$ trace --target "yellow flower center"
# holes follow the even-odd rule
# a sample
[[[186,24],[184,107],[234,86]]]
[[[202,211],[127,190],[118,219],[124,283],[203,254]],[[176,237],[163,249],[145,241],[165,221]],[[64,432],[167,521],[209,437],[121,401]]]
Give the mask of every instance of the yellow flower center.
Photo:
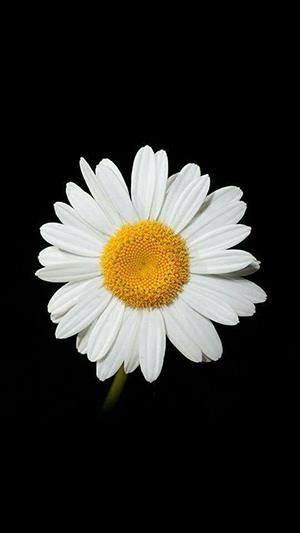
[[[136,308],[152,308],[170,304],[182,289],[183,284],[188,281],[189,273],[189,257],[187,247],[183,238],[166,225],[154,220],[143,220],[136,223],[126,224],[115,233],[106,244],[101,257],[101,267],[104,278],[104,285],[117,297],[130,306]]]

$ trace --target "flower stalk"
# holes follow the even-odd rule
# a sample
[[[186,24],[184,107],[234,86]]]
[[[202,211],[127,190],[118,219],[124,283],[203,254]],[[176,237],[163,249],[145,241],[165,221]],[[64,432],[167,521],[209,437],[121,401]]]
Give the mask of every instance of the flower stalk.
[[[123,390],[127,377],[127,375],[124,370],[124,366],[122,365],[115,376],[102,407],[101,414],[105,414],[111,411],[116,404]]]

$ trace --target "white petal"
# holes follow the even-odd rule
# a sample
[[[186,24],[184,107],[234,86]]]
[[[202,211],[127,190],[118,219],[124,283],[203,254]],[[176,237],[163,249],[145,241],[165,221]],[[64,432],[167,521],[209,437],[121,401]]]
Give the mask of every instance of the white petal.
[[[166,152],[163,149],[155,153],[156,170],[155,177],[155,182],[153,191],[152,202],[149,218],[153,219],[157,219],[163,204],[165,197],[167,181],[168,173],[168,160]]]
[[[73,227],[78,229],[89,234],[94,237],[98,237],[99,232],[87,224],[71,206],[62,202],[56,202],[54,205],[54,209],[57,217],[64,225]]]
[[[61,249],[78,255],[92,257],[99,257],[103,247],[103,242],[88,233],[73,227],[57,223],[48,223],[43,225],[40,229],[41,234],[44,239],[51,244]]]
[[[141,312],[136,309],[131,309],[131,313],[128,315],[127,322],[128,340],[130,347],[127,346],[125,352],[124,365],[124,369],[125,373],[130,373],[134,371],[139,365],[139,330],[141,322]]]
[[[60,315],[53,313],[50,314],[50,319],[54,324],[58,324],[63,316],[65,315],[63,314]]]
[[[190,263],[190,270],[192,273],[207,274],[219,274],[237,271],[244,268],[255,260],[251,254],[242,250],[235,250],[220,250],[208,252],[203,252],[199,258],[192,257]]]
[[[127,307],[125,310],[123,320],[119,331],[115,341],[114,342],[107,355],[102,360],[97,362],[97,377],[102,381],[109,378],[117,372],[125,359],[126,355],[131,354],[133,349],[136,344],[138,326],[139,322],[138,317],[138,311]]]
[[[167,192],[165,201],[163,207],[163,214],[172,206],[174,202],[180,194],[184,192],[189,184],[201,176],[200,171],[200,167],[195,164],[189,163],[182,168],[180,172],[170,177],[167,181]]]
[[[66,191],[69,202],[84,221],[98,232],[106,233],[107,235],[111,235],[115,229],[108,219],[105,213],[93,198],[74,183],[69,182],[66,187]]]
[[[224,281],[230,285],[231,290],[235,290],[240,292],[244,297],[249,299],[252,303],[261,303],[266,301],[267,295],[263,289],[256,284],[249,280],[242,278],[232,279],[226,277]]]
[[[180,173],[176,173],[172,175],[167,179],[166,194],[168,194],[171,186],[179,174]]]
[[[65,263],[65,262],[74,260],[74,257],[78,258],[78,255],[77,257],[67,252],[63,252],[63,251],[53,246],[50,246],[45,248],[39,253],[38,258],[39,262],[44,266],[48,266],[55,265],[59,263]]]
[[[129,222],[133,222],[138,220],[138,216],[132,204],[125,182],[121,186],[120,180],[112,169],[101,162],[96,168],[96,176],[106,196],[124,221]]]
[[[123,187],[126,192],[128,192],[128,189],[123,177],[120,171],[116,165],[110,160],[106,158],[105,158],[100,161],[101,164],[105,165],[111,169],[114,173],[119,181],[120,185]]]
[[[152,310],[142,310],[142,319],[140,328],[139,343],[139,355],[141,370],[146,380],[152,382],[157,379],[162,369],[165,352],[166,341],[165,324],[161,312],[157,308]]]
[[[209,194],[206,199],[202,206],[201,211],[206,209],[209,206],[213,206],[215,207],[227,204],[238,201],[242,197],[243,191],[239,187],[233,186],[228,186],[216,190]]]
[[[160,215],[159,220],[171,226],[177,232],[182,230],[188,223],[199,209],[207,193],[210,183],[209,175],[201,176],[199,168],[195,179],[189,179],[190,175],[195,173],[194,165],[188,165],[180,174],[171,186]]]
[[[201,210],[200,214],[197,213],[190,223],[183,229],[182,234],[183,238],[188,239],[196,238],[207,232],[226,225],[235,224],[239,222],[245,213],[247,207],[245,202],[237,201],[239,202],[231,202],[230,204],[220,205],[215,208],[214,206],[210,206],[203,211]]]
[[[200,286],[192,281],[189,281],[185,286],[183,292],[179,294],[181,298],[196,311],[211,320],[227,325],[236,325],[239,321],[237,313],[233,309],[221,296]]]
[[[135,157],[133,165],[131,181],[131,192],[132,202],[141,219],[149,219],[151,208],[155,185],[156,179],[156,164],[154,152],[149,146],[145,146],[138,151]]]
[[[178,299],[169,306],[162,307],[162,312],[165,322],[167,335],[172,343],[185,357],[194,362],[200,362],[202,359],[202,351],[195,331],[191,328],[186,316],[179,311],[178,307]]]
[[[180,180],[182,180],[182,172],[186,169],[190,167],[194,167],[194,173],[190,173],[185,175],[186,182],[185,185],[187,185],[189,181],[193,180],[196,176],[200,176],[201,175],[201,171],[200,166],[192,163],[189,163],[183,167],[180,172],[174,174],[168,178],[167,183],[167,195],[169,192],[170,186],[173,184],[176,179],[180,176]]]
[[[102,188],[102,187],[98,179],[84,158],[80,158],[80,166],[82,174],[89,189],[92,195],[96,201],[105,213],[108,219],[115,228],[116,229],[123,223],[120,217],[112,204],[111,204]]]
[[[174,304],[162,308],[162,313],[165,321],[167,334],[168,337],[174,346],[186,357],[195,363],[202,361],[202,351],[199,344],[199,341],[194,331],[190,329],[189,325],[186,319],[177,312],[176,304]]]
[[[251,227],[240,224],[232,224],[234,225],[225,226],[215,229],[196,238],[188,239],[188,245],[190,254],[199,257],[204,252],[215,250],[224,250],[232,247],[244,240],[251,232]]]
[[[103,284],[103,277],[98,276],[89,280],[74,282],[70,282],[64,285],[54,293],[48,304],[48,312],[53,313],[64,313],[74,305],[78,303],[80,299],[86,292],[92,289],[100,289]]]
[[[96,374],[99,380],[103,381],[113,376],[120,368],[124,361],[124,353],[119,350],[120,344],[117,337],[112,347],[108,353],[104,358],[99,361],[96,361]]]
[[[232,277],[234,278],[242,276],[247,276],[251,275],[256,272],[260,269],[260,263],[257,259],[253,258],[250,264],[242,269],[231,272],[226,273],[226,277]]]
[[[241,288],[239,283],[234,280],[223,276],[205,275],[191,274],[190,281],[193,287],[197,285],[199,291],[210,294],[216,297],[226,303],[240,316],[252,316],[255,311],[255,307],[252,302]],[[247,281],[246,279],[241,281]]]
[[[65,301],[65,305],[57,309],[53,312],[50,313],[50,318],[54,323],[59,324],[62,320],[74,306],[75,305],[76,307],[76,303],[81,302],[83,297],[86,298],[86,291],[83,292],[85,293],[81,293],[81,298],[75,298],[75,294],[73,299],[69,301]],[[78,282],[83,284],[86,282]],[[91,281],[93,280],[89,280],[87,281]]]
[[[188,163],[181,169],[177,176],[172,185],[172,195],[177,195],[178,190],[180,191],[184,189],[188,185],[190,181],[192,181],[197,178],[200,178],[201,172],[199,165],[192,163]]]
[[[99,264],[99,260],[97,259],[86,258],[86,260],[79,258],[79,260],[75,262],[68,262],[52,266],[43,267],[35,272],[35,275],[39,278],[46,281],[53,282],[61,282],[78,281],[93,278],[99,276],[100,271]]]
[[[82,354],[86,354],[87,352],[88,346],[88,342],[92,331],[96,323],[96,319],[85,329],[83,331],[79,332],[76,338],[76,347],[78,352]]]
[[[123,303],[116,298],[112,298],[112,299],[105,310],[99,318],[91,334],[88,344],[88,350],[87,354],[89,359],[93,362],[102,358],[107,354],[117,335],[122,322],[125,307]]]
[[[171,305],[166,308],[170,312],[176,317],[177,328],[183,330],[188,338],[192,339],[194,345],[198,345],[201,351],[211,359],[216,360],[220,358],[222,353],[222,345],[219,337],[211,321],[207,319],[193,309],[187,304],[183,300],[179,295],[177,299]],[[167,333],[169,337],[168,325],[167,327]],[[174,337],[174,330],[171,331]],[[164,308],[164,318],[166,314]],[[171,342],[173,342],[172,338],[170,337]]]
[[[106,308],[112,297],[111,292],[102,287],[98,289],[94,289],[87,294],[84,295],[77,304],[64,315],[57,328],[55,334],[58,339],[67,338],[78,333],[90,325]]]
[[[133,346],[132,349],[131,353],[127,353],[125,357],[124,364],[124,369],[125,373],[132,373],[139,365],[139,350],[138,339],[138,335],[137,335]]]

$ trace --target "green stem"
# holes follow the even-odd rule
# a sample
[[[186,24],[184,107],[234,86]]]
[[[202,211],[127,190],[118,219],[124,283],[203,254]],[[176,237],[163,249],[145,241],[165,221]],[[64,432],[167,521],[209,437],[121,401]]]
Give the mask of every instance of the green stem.
[[[118,400],[121,394],[125,384],[127,378],[127,374],[125,373],[123,365],[122,365],[115,376],[111,386],[102,407],[102,413],[104,414],[110,411],[114,407]]]

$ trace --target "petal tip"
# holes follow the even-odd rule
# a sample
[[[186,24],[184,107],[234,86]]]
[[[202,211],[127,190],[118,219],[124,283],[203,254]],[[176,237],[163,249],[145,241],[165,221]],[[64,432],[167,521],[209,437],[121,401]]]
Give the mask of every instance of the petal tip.
[[[148,383],[152,383],[158,378],[147,376],[144,375],[145,378]]]
[[[150,155],[150,153],[154,155],[154,152],[151,146],[147,144],[143,146],[142,146],[138,152],[148,152]]]
[[[58,339],[62,339],[64,338],[63,333],[61,330],[60,325],[61,324],[59,324],[56,329],[55,332],[55,338]]]

